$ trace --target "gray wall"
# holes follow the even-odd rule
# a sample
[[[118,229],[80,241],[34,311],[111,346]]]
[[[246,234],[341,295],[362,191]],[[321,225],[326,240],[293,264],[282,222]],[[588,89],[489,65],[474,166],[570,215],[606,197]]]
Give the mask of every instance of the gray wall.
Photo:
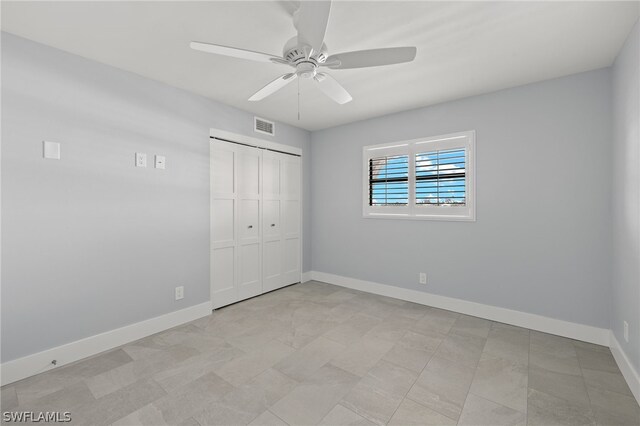
[[[2,362],[209,300],[209,127],[213,127],[252,136],[253,115],[153,81],[2,32]],[[306,172],[310,171],[309,132],[278,123],[275,141],[303,148]],[[135,151],[147,152],[151,164],[154,153],[167,156],[167,170],[134,168]],[[304,270],[310,267],[310,199],[304,206]],[[61,161],[42,159],[42,140],[61,142]],[[174,286],[185,285],[185,299],[174,301]],[[304,177],[307,195],[310,183],[308,172]]]
[[[313,270],[473,301],[600,327],[609,328],[611,256],[611,209],[610,205],[611,155],[610,69],[604,69],[364,121],[312,133],[312,204]],[[477,222],[461,222],[366,219],[362,217],[362,146],[462,131],[476,130],[477,190]],[[418,275],[422,270],[428,274],[428,287],[418,285]]]
[[[613,154],[613,291],[611,327],[623,349],[637,370],[640,371],[640,122],[640,22],[636,24],[613,66],[613,109],[614,113],[613,130],[614,137]],[[629,325],[630,340],[627,344],[623,337],[623,323],[626,319]]]

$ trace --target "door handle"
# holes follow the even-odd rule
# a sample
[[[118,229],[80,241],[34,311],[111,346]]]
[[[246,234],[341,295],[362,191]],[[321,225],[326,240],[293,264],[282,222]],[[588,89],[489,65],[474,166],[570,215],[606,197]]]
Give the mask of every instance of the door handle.
[[[254,227],[252,225],[248,225],[248,229],[252,229]]]
[[[275,227],[276,226],[273,222],[271,225],[271,227]]]

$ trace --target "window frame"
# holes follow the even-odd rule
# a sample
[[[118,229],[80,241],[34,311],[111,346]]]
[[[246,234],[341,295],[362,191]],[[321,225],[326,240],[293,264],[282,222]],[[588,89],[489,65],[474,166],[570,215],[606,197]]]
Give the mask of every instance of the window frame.
[[[476,221],[475,208],[476,201],[475,196],[475,130],[467,131],[403,141],[363,146],[363,167],[362,171],[363,181],[363,209],[362,213],[364,218],[390,219],[429,220],[458,221]],[[461,149],[465,149],[465,206],[433,206],[416,203],[416,154],[451,149]],[[370,183],[369,178],[369,159],[393,155],[408,155],[409,159],[408,186],[408,204],[397,206],[369,206]]]

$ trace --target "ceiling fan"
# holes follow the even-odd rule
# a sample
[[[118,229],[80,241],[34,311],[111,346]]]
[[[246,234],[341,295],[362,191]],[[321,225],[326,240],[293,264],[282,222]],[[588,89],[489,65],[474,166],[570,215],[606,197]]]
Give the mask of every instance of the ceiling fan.
[[[339,104],[345,104],[353,99],[344,87],[328,74],[319,71],[320,66],[332,69],[347,69],[371,67],[409,62],[416,57],[416,47],[398,47],[364,50],[328,55],[324,39],[327,27],[331,5],[331,1],[301,1],[299,7],[293,14],[294,25],[298,33],[285,44],[282,57],[274,55],[214,44],[192,41],[189,46],[193,49],[210,53],[255,61],[287,65],[293,67],[295,71],[283,75],[272,81],[250,97],[248,101],[259,101],[281,89],[298,78],[313,79],[327,96]]]

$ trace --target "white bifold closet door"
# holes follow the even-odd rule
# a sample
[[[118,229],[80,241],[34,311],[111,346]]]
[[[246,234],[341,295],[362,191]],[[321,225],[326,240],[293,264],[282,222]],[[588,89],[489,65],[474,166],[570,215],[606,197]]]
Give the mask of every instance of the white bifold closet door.
[[[263,151],[263,158],[263,291],[266,292],[300,281],[300,157],[269,151]]]
[[[300,281],[300,157],[220,141],[212,140],[211,161],[211,295],[214,309]]]

